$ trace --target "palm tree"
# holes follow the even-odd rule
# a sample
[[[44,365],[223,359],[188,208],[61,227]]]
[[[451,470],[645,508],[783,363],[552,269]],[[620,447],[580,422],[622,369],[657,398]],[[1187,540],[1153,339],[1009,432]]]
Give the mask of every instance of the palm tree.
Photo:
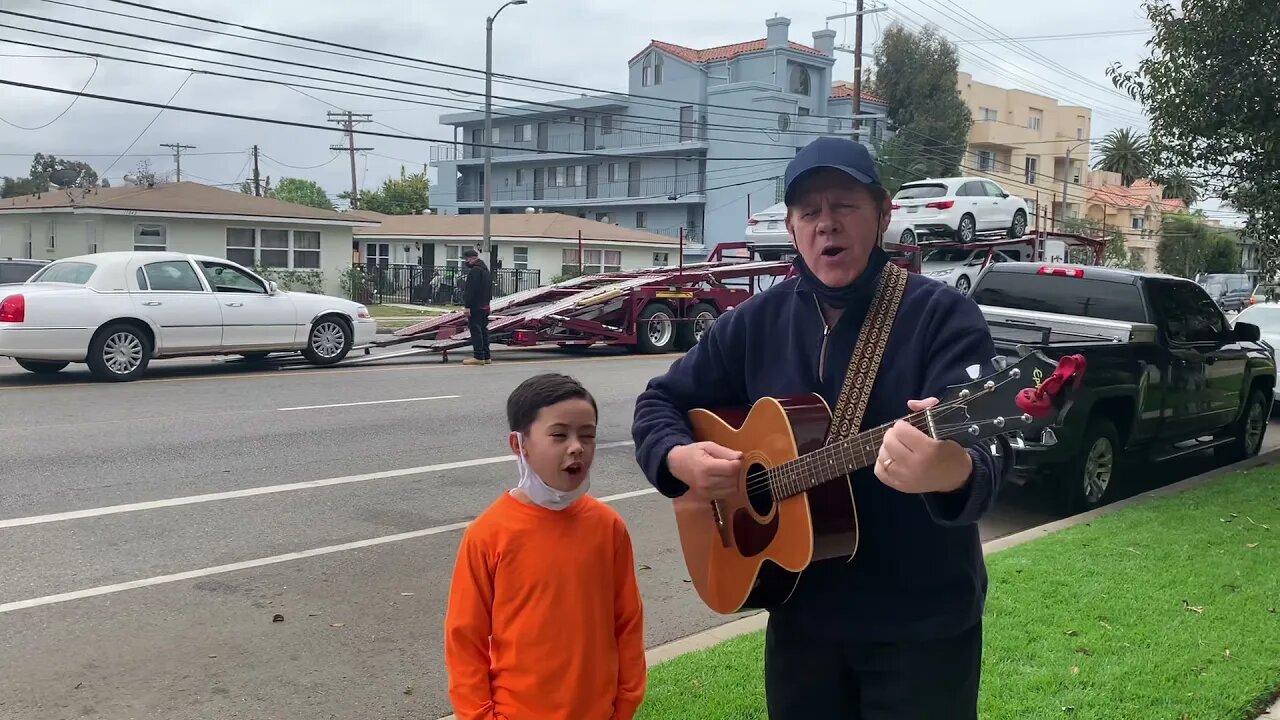
[[[1149,143],[1146,137],[1139,135],[1129,128],[1120,128],[1107,134],[1097,148],[1098,156],[1094,168],[1120,174],[1124,187],[1130,187],[1138,178],[1147,177],[1150,171],[1149,150]]]
[[[1189,207],[1199,200],[1199,188],[1181,169],[1175,169],[1161,175],[1160,180],[1163,186],[1163,199],[1180,199]]]

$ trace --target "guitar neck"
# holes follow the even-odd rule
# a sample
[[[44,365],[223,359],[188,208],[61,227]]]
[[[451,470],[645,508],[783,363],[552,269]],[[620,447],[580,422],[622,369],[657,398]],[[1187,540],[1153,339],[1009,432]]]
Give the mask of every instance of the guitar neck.
[[[781,500],[800,494],[832,480],[843,478],[857,470],[872,466],[876,461],[878,453],[886,433],[898,420],[869,429],[851,437],[833,442],[817,450],[786,463],[776,466],[768,471],[768,481],[775,499]],[[899,419],[917,427],[930,436],[934,436],[928,410],[908,415]]]

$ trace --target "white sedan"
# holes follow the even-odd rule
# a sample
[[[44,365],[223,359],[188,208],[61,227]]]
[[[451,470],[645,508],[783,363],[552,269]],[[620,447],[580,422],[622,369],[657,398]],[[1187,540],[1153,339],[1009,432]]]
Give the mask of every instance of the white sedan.
[[[208,355],[240,355],[255,361],[275,352],[299,352],[313,365],[329,365],[342,361],[352,348],[373,341],[377,324],[364,306],[338,297],[284,291],[244,267],[223,259],[171,252],[109,252],[69,258],[49,263],[24,284],[0,289],[0,355],[14,358],[23,369],[40,374],[56,373],[72,362],[85,362],[96,377],[113,381],[134,380],[144,373],[151,359]]]

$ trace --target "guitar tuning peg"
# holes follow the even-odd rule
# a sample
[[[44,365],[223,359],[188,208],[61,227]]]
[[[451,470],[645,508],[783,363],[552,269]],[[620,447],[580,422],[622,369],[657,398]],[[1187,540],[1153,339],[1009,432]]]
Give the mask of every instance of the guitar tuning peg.
[[[999,355],[992,358],[991,363],[993,367],[996,371],[1002,371],[1008,367],[1008,358],[1002,355]]]
[[[1010,445],[1016,450],[1020,450],[1025,449],[1025,442],[1021,433],[1017,433],[1010,438]]]
[[[1056,445],[1058,441],[1055,434],[1051,428],[1045,428],[1042,433],[1040,443],[1045,446],[1052,446]]]

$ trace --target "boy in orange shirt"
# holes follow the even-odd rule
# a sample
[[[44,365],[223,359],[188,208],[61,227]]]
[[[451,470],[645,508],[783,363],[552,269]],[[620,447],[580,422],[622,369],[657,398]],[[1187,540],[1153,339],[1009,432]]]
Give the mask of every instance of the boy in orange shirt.
[[[508,398],[509,443],[520,467],[519,486],[504,493],[465,530],[458,553],[445,622],[445,654],[450,696],[458,720],[631,720],[642,702],[646,680],[643,616],[629,533],[615,510],[586,494],[594,452],[598,413],[594,399],[578,381],[560,374],[543,374],[522,382]]]

